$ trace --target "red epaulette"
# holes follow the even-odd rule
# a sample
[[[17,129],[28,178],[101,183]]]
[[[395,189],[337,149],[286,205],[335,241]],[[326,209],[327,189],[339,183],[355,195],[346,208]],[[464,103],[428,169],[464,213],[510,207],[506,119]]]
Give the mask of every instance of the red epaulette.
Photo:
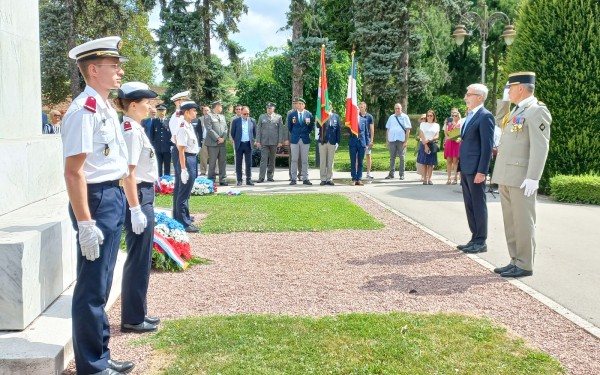
[[[176,112],[176,117],[179,117],[180,116],[180,112],[178,109]]]
[[[131,123],[129,121],[125,121],[123,125],[124,125],[124,131],[130,131],[132,128]]]
[[[89,96],[86,100],[85,105],[84,103],[84,108],[91,112],[96,113],[96,101],[95,97],[91,96]]]
[[[183,121],[180,126],[181,127],[185,127],[185,125]]]

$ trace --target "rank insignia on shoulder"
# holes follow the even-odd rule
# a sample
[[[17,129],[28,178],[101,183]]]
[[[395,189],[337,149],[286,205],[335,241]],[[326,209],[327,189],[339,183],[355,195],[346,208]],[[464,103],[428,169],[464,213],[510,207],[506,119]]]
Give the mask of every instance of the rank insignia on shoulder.
[[[86,100],[85,105],[84,103],[84,108],[91,112],[96,113],[96,101],[95,97],[91,96],[89,96]]]
[[[185,127],[185,125],[183,121],[180,125],[180,127]]]
[[[179,117],[180,116],[180,112],[178,109],[176,112],[176,117]]]
[[[546,106],[546,104],[540,101],[538,101],[538,105],[542,106]]]
[[[130,122],[129,121],[125,121],[123,125],[124,127],[124,131],[128,131],[132,130],[132,126]]]
[[[545,130],[546,126],[542,123],[541,125],[540,123],[539,129],[543,132]]]

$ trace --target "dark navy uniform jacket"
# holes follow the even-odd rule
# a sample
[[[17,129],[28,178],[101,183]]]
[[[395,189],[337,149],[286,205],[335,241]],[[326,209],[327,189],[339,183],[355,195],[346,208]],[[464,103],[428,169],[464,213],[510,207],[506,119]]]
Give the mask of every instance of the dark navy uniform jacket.
[[[358,131],[359,129],[358,135],[354,135],[348,127],[350,134],[349,144],[358,143],[362,148],[367,147],[370,143],[370,139],[371,137],[370,132],[370,128],[367,121],[366,117],[359,116]]]
[[[149,138],[153,145],[156,153],[163,153],[170,152],[171,147],[173,144],[171,141],[171,133],[169,129],[169,118],[164,118],[161,124],[161,119],[157,117],[158,118],[152,119],[150,129]]]
[[[310,144],[310,134],[314,127],[314,116],[308,111],[304,110],[302,121],[300,121],[298,111],[295,110],[288,114],[287,123],[290,134],[290,143],[297,144],[301,138],[304,144]]]
[[[327,120],[320,129],[320,130],[324,136],[323,143],[320,138],[318,141],[324,144],[325,143],[329,143],[333,145],[339,144],[340,140],[341,126],[341,121],[339,115],[332,113]]]

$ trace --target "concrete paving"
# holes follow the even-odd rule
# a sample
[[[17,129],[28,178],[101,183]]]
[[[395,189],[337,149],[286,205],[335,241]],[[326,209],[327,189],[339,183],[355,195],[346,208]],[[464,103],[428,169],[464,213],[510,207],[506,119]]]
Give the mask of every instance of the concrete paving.
[[[600,327],[600,230],[598,226],[600,215],[600,206],[557,203],[546,197],[539,197],[537,207],[537,247],[534,270],[534,276],[520,279],[527,286],[574,313],[597,328]],[[364,192],[417,222],[455,243],[465,243],[470,237],[460,185],[446,185],[446,172],[434,172],[433,186],[423,186],[415,172],[406,172],[406,180],[385,180],[386,172],[373,172],[375,179],[364,186],[350,186],[350,172],[334,172],[335,186],[319,186],[319,171],[315,169],[309,171],[309,177],[314,185],[310,186],[302,185],[288,186],[288,170],[280,168],[275,171],[275,182],[238,187],[229,185],[228,189],[257,193],[266,192],[274,193],[285,192]],[[509,260],[505,239],[499,195],[488,194],[489,227],[488,252],[481,254],[481,258],[495,266],[505,266]],[[235,174],[231,166],[228,171],[229,181],[235,180]],[[253,177],[258,176],[258,168],[253,168]]]

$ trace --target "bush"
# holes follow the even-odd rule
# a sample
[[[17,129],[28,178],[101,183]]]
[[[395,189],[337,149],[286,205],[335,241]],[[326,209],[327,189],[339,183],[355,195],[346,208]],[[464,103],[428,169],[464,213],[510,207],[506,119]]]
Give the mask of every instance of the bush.
[[[557,201],[572,203],[579,203],[600,205],[600,176],[594,175],[573,176],[565,175],[558,175],[550,179],[551,197]]]
[[[544,173],[540,182],[540,191],[547,191],[551,177],[561,174],[566,175],[600,174],[600,108],[597,104],[600,100],[600,12],[600,6],[597,0],[566,1],[562,0],[530,0],[522,6],[516,27],[518,34],[508,56],[506,72],[527,71],[536,72],[536,85],[535,96],[545,103],[552,114],[550,149]]]

